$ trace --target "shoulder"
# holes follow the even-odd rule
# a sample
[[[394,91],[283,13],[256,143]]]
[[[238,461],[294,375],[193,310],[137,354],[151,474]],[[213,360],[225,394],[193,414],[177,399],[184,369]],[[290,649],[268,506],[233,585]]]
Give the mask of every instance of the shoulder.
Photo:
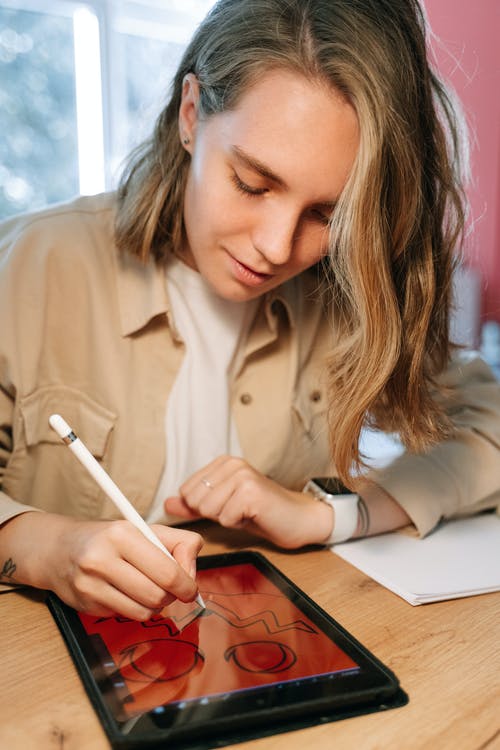
[[[90,197],[81,197],[68,203],[58,204],[40,211],[14,217],[0,224],[0,253],[4,254],[17,245],[26,245],[28,249],[39,253],[48,248],[60,248],[70,253],[73,248],[80,248],[85,244],[90,246],[104,244],[108,245],[113,239],[113,232],[115,205],[115,198],[113,192]]]
[[[3,299],[2,306],[16,304],[21,300],[48,300],[56,296],[71,300],[83,284],[108,288],[115,272],[116,252],[114,241],[114,197],[111,193],[93,197],[83,197],[69,203],[57,205],[42,211],[13,218],[0,225],[0,295]]]

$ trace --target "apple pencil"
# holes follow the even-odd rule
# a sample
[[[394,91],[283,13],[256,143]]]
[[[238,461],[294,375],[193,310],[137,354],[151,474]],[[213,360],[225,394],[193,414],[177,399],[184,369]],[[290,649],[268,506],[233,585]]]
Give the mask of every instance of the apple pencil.
[[[93,478],[117,507],[125,518],[137,528],[142,534],[171,559],[175,560],[172,555],[120,490],[63,418],[57,414],[52,414],[49,419],[50,426],[55,430],[64,442]],[[205,603],[199,593],[195,601],[205,610]]]

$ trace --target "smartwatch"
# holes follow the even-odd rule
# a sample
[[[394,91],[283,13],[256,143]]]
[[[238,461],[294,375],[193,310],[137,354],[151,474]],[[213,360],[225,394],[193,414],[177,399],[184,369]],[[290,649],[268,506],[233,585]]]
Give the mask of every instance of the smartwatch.
[[[358,506],[359,496],[353,493],[336,478],[323,477],[310,479],[303,488],[303,492],[310,494],[319,500],[331,506],[334,510],[334,529],[324,544],[329,545],[349,540],[354,534],[358,524]]]

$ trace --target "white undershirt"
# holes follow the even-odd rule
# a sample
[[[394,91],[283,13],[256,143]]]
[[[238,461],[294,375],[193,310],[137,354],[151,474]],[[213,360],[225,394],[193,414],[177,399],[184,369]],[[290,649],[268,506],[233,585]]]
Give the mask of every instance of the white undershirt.
[[[221,454],[242,455],[233,419],[230,412],[228,378],[239,343],[246,330],[255,306],[253,302],[234,302],[223,299],[216,294],[200,274],[177,259],[172,259],[167,269],[167,288],[175,325],[186,346],[185,355],[168,400],[165,419],[166,439],[166,462],[153,505],[147,518],[149,522],[172,522],[179,518],[164,514],[163,503],[166,497],[178,494],[179,486],[192,474]]]

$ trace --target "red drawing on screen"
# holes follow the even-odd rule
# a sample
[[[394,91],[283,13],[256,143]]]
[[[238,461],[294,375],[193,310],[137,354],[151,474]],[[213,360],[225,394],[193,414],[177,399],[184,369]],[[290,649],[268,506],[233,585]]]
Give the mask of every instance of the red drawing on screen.
[[[354,669],[358,666],[284,596],[282,592],[252,565],[245,564],[198,571],[199,588],[207,605],[205,611],[196,604],[188,605],[176,602],[144,624],[119,617],[102,618],[79,614],[82,624],[104,658],[106,671],[115,684],[126,683],[119,689],[124,718],[173,701],[183,701],[332,672]]]

